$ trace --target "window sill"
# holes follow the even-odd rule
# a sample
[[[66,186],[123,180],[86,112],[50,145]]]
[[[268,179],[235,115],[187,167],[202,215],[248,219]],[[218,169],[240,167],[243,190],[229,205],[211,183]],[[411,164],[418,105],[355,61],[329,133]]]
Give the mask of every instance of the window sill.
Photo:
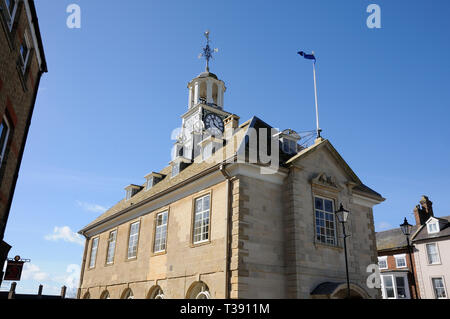
[[[167,254],[167,251],[165,250],[161,251],[155,252],[152,253],[152,257],[159,256]]]
[[[320,242],[316,241],[314,243],[316,249],[319,248],[326,248],[335,250],[340,251],[344,250],[343,249],[343,247],[337,245],[333,245]]]
[[[210,244],[212,242],[209,240],[204,241],[195,243],[191,243],[191,248],[193,248],[206,245]]]
[[[135,257],[126,258],[125,262],[129,262],[136,261],[137,260],[137,256]]]

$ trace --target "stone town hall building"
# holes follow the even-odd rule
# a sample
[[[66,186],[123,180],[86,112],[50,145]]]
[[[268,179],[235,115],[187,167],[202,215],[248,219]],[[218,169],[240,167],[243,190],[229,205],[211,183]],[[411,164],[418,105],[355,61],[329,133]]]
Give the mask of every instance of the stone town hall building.
[[[381,195],[365,186],[328,140],[319,137],[312,146],[305,148],[298,145],[299,136],[291,130],[274,133],[270,126],[256,116],[239,125],[239,117],[224,110],[225,83],[207,69],[188,84],[189,96],[188,109],[182,116],[182,131],[174,148],[171,163],[159,172],[152,172],[145,176],[145,183],[127,186],[123,199],[79,232],[86,237],[78,298],[338,298],[346,296],[346,279],[342,232],[333,213],[341,202],[351,213],[347,227],[351,236],[347,243],[352,297],[380,298],[379,289],[369,289],[366,284],[368,264],[377,264],[377,256],[372,207],[384,200]],[[268,168],[262,153],[251,161],[252,152],[267,149],[271,156],[279,154],[279,167],[272,173],[263,173],[262,168]],[[251,133],[265,131],[271,134],[265,136]]]

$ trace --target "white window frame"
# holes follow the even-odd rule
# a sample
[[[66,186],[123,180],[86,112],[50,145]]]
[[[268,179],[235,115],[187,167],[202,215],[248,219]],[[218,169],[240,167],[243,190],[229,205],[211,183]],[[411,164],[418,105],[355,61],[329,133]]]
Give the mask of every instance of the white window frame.
[[[5,123],[6,130],[5,137],[3,143],[3,145],[0,145],[0,167],[2,166],[6,150],[7,145],[9,140],[9,136],[11,131],[11,127],[8,119],[4,114],[2,123]]]
[[[211,206],[211,194],[207,194],[202,196],[195,199],[194,202],[194,212],[192,234],[192,238],[193,244],[198,244],[210,241],[210,236],[211,214],[210,210]],[[204,199],[209,197],[209,204],[207,209],[203,209]],[[200,200],[202,204],[202,208],[197,211],[197,204]],[[196,233],[196,229],[200,229],[200,233]],[[207,213],[207,218],[204,217],[205,213]],[[195,227],[198,222],[200,226]],[[205,220],[209,220],[206,225]],[[200,238],[197,241],[196,238]]]
[[[155,225],[154,240],[153,251],[154,253],[158,253],[166,251],[167,247],[167,237],[168,215],[168,211],[164,211],[157,214],[155,218]],[[158,224],[159,216],[162,216],[162,222],[159,226]]]
[[[397,254],[399,255],[394,255],[395,260],[396,264],[396,268],[407,268],[406,254]],[[398,261],[400,260],[404,260],[404,266],[399,266],[399,265]]]
[[[427,230],[429,234],[438,233],[440,231],[439,228],[439,223],[435,221],[430,223],[427,226]],[[436,227],[435,228],[435,230],[431,230],[432,226]]]
[[[150,190],[153,186],[154,180],[154,178],[155,177],[151,176],[147,178],[146,186],[146,190]]]
[[[409,299],[411,298],[409,288],[409,284],[407,274],[381,274],[381,287],[383,299]],[[392,283],[392,288],[394,293],[394,297],[387,297],[387,293],[386,288],[384,282],[384,277],[391,277]],[[403,278],[405,293],[405,298],[399,298],[398,295],[398,290],[396,278],[399,277]]]
[[[313,196],[314,203],[313,201],[314,215],[314,222],[315,240],[316,242],[327,245],[336,246],[338,245],[337,236],[337,222],[335,214],[335,203],[333,199],[317,195]],[[330,228],[326,228],[326,220],[327,222],[326,214],[332,215],[334,229],[333,227],[334,232],[333,243],[328,243],[328,237],[330,237],[326,235],[326,230]],[[316,198],[322,199],[324,203],[326,199],[332,203],[332,212],[325,211],[325,207],[322,208],[324,209],[317,209],[316,206]],[[321,240],[317,239],[317,227],[320,227],[325,229],[325,243]],[[323,227],[317,224],[317,211],[322,212],[324,215],[324,225]]]
[[[128,188],[126,191],[126,201],[130,200],[133,195],[133,193],[132,195],[133,191],[132,188]]]
[[[175,163],[172,165],[171,172],[171,178],[176,177],[178,174],[179,176],[180,170],[180,163]]]
[[[12,28],[14,24],[15,18],[17,12],[18,6],[18,0],[9,0],[14,3],[13,6],[12,11],[11,13],[7,4],[6,0],[3,0],[4,5],[7,16],[7,23],[10,33],[12,30]]]
[[[380,256],[382,257],[378,257],[378,265],[380,270],[384,269],[388,269],[387,256]],[[381,267],[380,265],[380,261],[384,261],[386,265],[386,267]]]
[[[441,259],[440,257],[438,243],[436,242],[434,243],[429,243],[425,244],[425,248],[426,252],[428,265],[437,265],[441,264]],[[428,246],[430,246],[433,245],[436,247],[436,253],[438,261],[433,263],[431,262],[430,258],[429,249],[428,251]]]
[[[129,233],[128,243],[127,254],[127,259],[133,259],[137,258],[137,253],[139,241],[140,225],[140,221],[137,221],[130,224]],[[137,225],[137,231],[134,233],[132,233],[133,227],[135,225]]]
[[[96,237],[92,239],[91,249],[90,253],[89,266],[90,269],[95,268],[97,255],[99,243],[99,237]]]
[[[24,38],[22,44],[21,42],[21,46],[25,45],[27,50],[27,52],[25,58],[23,56],[21,52],[19,53],[22,64],[21,69],[22,67],[22,73],[25,74],[27,68],[30,55],[32,47],[31,47],[29,38],[28,37],[27,31],[25,31],[24,34]]]
[[[106,264],[109,265],[114,263],[115,254],[115,250],[117,241],[117,229],[115,230],[110,231],[108,239],[108,242],[106,256]],[[113,234],[113,239],[112,237]]]
[[[433,293],[435,297],[435,299],[448,299],[448,296],[445,281],[443,276],[434,276],[432,277],[431,278],[431,284],[433,291]],[[444,291],[445,297],[437,297],[436,292],[436,288],[434,284],[434,279],[440,279],[441,281],[443,286],[438,288],[444,289]]]

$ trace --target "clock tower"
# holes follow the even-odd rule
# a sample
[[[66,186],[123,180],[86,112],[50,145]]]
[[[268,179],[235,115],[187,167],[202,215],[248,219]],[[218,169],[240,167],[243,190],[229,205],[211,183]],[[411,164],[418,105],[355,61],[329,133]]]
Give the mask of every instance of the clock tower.
[[[180,133],[177,138],[172,156],[174,162],[183,162],[187,164],[192,162],[196,156],[200,154],[202,150],[203,141],[213,136],[217,139],[221,140],[224,130],[224,119],[232,114],[223,110],[224,101],[224,94],[226,90],[225,83],[214,74],[209,71],[209,62],[213,52],[217,52],[217,49],[211,50],[208,30],[204,35],[207,39],[207,43],[200,57],[205,57],[206,61],[206,69],[196,77],[188,83],[187,87],[189,91],[188,108],[187,112],[182,115],[182,128]]]

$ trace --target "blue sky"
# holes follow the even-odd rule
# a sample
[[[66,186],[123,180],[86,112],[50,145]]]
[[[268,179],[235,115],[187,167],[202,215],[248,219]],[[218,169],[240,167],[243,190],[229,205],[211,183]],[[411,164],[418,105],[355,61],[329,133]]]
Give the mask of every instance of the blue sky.
[[[37,0],[36,3],[49,71],[42,80],[5,237],[13,247],[10,254],[30,258],[25,277],[18,285],[18,291],[36,293],[39,283],[44,283],[44,293],[58,293],[62,284],[75,281],[82,258],[83,243],[73,234],[123,197],[125,185],[143,183],[145,174],[163,168],[170,161],[171,131],[182,123],[180,117],[187,109],[187,82],[204,70],[204,62],[196,58],[204,44],[203,32],[209,28],[214,46],[220,49],[210,67],[226,84],[225,109],[239,115],[243,121],[256,115],[275,127],[304,131],[315,129],[314,99],[311,63],[299,57],[296,51],[316,51],[320,117],[323,136],[329,139],[362,180],[385,197],[387,201],[373,208],[377,230],[398,226],[405,216],[413,223],[412,210],[424,193],[433,201],[436,215],[449,215],[450,200],[447,183],[450,177],[448,138],[450,131],[448,124],[450,93],[448,89],[450,71],[448,31],[450,26],[448,1],[218,1],[130,1],[123,3],[100,0]],[[82,11],[81,29],[68,29],[66,7],[72,3],[78,4]],[[371,2],[381,6],[381,29],[368,29],[366,8]],[[8,289],[10,282],[5,282],[1,289]]]

